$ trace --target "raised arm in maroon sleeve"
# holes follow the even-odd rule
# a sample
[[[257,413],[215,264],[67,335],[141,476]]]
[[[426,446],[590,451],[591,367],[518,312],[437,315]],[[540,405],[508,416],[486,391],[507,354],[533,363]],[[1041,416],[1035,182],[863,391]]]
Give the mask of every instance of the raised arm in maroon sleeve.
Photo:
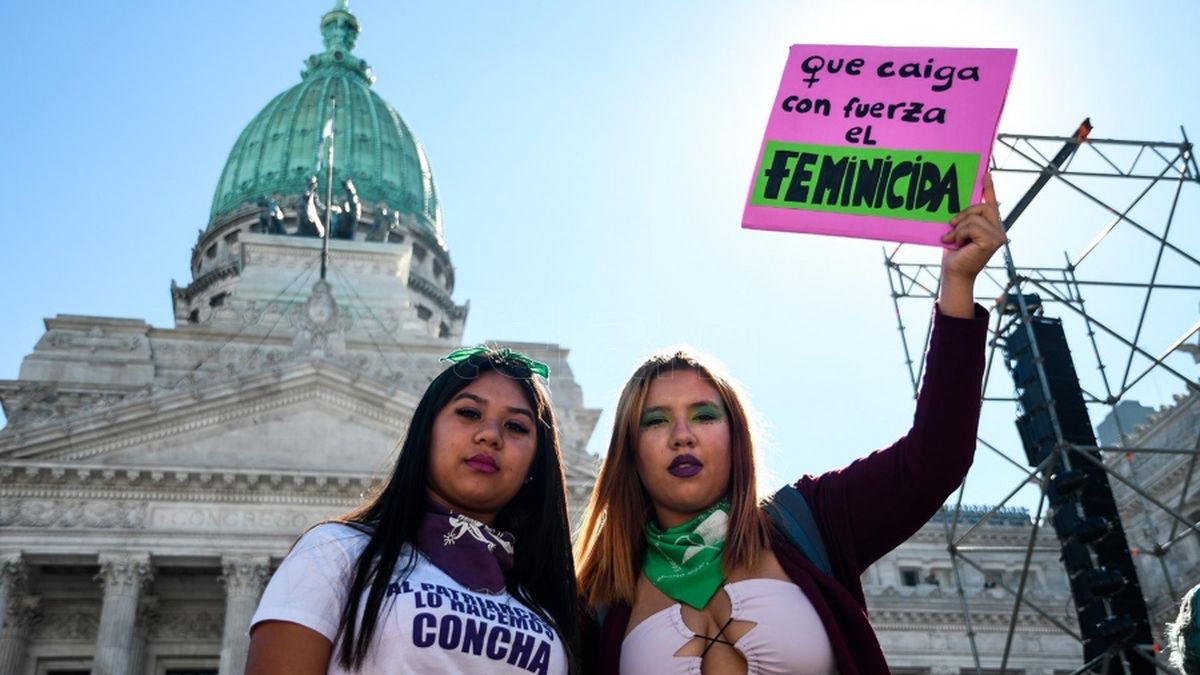
[[[937,313],[928,352],[926,372],[916,406],[912,429],[892,446],[875,452],[839,470],[816,477],[805,476],[796,485],[812,507],[839,578],[855,580],[867,566],[911,536],[933,516],[966,475],[973,459],[980,408],[987,312],[977,305],[975,319],[959,319]]]

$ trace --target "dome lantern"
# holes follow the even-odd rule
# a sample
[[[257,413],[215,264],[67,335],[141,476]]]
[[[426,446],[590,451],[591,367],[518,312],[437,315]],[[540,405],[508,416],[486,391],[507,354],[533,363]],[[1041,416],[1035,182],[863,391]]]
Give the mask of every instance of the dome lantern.
[[[348,0],[339,0],[334,9],[324,15],[321,22],[321,31],[325,52],[311,55],[306,62],[306,67],[302,72],[302,77],[307,78],[315,71],[328,67],[345,69],[360,75],[369,85],[375,81],[370,68],[364,60],[352,54],[360,31],[360,26],[356,17],[349,11]]]
[[[360,28],[356,17],[350,13],[347,0],[339,0],[335,8],[325,15],[322,20],[321,27],[324,45],[327,52],[342,50],[348,52],[353,50]]]

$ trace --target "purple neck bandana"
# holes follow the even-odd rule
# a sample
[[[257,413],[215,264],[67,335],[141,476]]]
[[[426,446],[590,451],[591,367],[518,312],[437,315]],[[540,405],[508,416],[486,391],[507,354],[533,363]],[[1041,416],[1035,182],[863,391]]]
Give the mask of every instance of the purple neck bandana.
[[[497,594],[505,590],[505,573],[513,567],[514,536],[509,533],[494,529],[469,517],[452,513],[443,506],[430,502],[418,532],[417,542],[419,550],[435,565],[453,579],[471,591]]]

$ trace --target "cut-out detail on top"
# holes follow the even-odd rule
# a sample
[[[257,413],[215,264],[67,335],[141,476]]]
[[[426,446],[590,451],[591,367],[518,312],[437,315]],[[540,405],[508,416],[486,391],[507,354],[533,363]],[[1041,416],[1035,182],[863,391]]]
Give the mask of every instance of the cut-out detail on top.
[[[737,620],[731,615],[713,637],[696,632],[692,632],[692,637],[672,655],[679,658],[699,658],[703,659],[714,646],[719,644],[735,650],[744,661],[745,657],[736,646],[737,641],[756,626],[757,622]],[[727,630],[731,633],[727,636]],[[685,620],[683,625],[687,626]]]
[[[696,637],[695,625],[689,626],[684,620],[684,612],[691,613],[682,604],[673,604],[651,615],[632,628],[621,645],[620,672],[627,675],[699,675],[719,664],[723,672],[744,673],[751,675],[829,675],[836,672],[832,648],[823,624],[815,609],[802,590],[790,581],[770,578],[756,578],[727,583],[714,599],[724,600],[728,596],[731,621],[722,634],[723,639],[733,643],[731,652],[725,645],[713,646],[705,657],[700,657],[710,639]],[[728,662],[731,656],[737,656],[738,666]],[[726,615],[718,608],[718,619]],[[725,663],[713,664],[714,657]]]

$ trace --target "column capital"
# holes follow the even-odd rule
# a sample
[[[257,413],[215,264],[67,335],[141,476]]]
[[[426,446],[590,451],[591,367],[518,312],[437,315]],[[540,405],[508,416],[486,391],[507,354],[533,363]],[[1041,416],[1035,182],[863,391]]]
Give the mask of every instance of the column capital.
[[[270,556],[258,556],[247,554],[236,556],[226,556],[222,558],[222,574],[218,579],[225,587],[228,595],[251,595],[257,598],[270,576]]]
[[[28,566],[21,554],[12,554],[0,557],[0,589],[14,594],[24,591],[28,585]]]
[[[105,596],[115,594],[137,596],[144,585],[154,578],[149,553],[119,553],[117,554],[103,554],[99,555],[100,570],[95,578],[103,583]]]

